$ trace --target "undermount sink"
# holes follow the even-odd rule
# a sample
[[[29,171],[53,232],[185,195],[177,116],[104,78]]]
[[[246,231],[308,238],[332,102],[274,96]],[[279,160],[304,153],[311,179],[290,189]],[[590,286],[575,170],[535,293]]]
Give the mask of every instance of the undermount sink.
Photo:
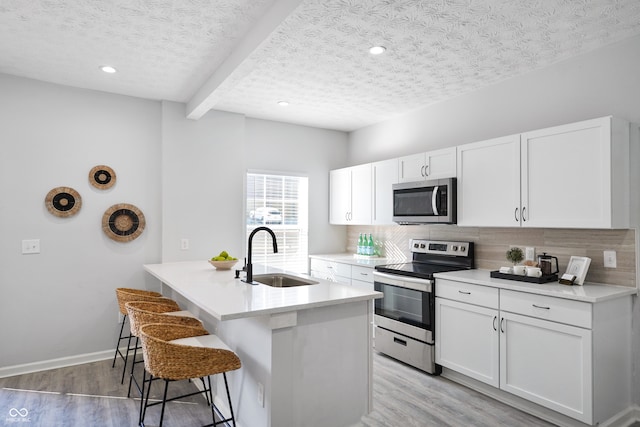
[[[287,274],[263,274],[259,275],[253,275],[253,281],[273,287],[289,287],[310,285],[319,283],[319,282],[312,280],[299,277]]]

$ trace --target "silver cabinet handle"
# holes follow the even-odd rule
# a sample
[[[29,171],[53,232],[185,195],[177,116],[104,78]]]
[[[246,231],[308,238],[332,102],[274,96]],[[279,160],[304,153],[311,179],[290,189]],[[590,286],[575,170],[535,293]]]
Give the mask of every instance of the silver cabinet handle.
[[[421,176],[424,177],[425,177],[425,168],[424,164],[421,168]]]
[[[494,316],[493,323],[493,327],[494,331],[497,331],[497,316]]]
[[[459,290],[458,292],[461,294],[470,295],[471,293],[472,292],[464,291]]]
[[[360,275],[364,276],[368,276],[370,274],[361,272]]]
[[[429,165],[425,165],[424,168],[426,178],[427,177],[429,176],[428,169]]]
[[[504,323],[505,319],[503,317],[500,322],[500,329],[502,333],[505,333],[504,327]]]
[[[535,304],[532,304],[533,307],[541,309],[549,310],[551,308],[547,306],[548,307],[543,306],[539,306]]]
[[[514,213],[514,217],[517,223],[518,222],[519,222],[518,212],[519,208],[517,207],[516,206]]]
[[[526,216],[526,207],[522,207],[522,221],[525,222],[527,221]]]

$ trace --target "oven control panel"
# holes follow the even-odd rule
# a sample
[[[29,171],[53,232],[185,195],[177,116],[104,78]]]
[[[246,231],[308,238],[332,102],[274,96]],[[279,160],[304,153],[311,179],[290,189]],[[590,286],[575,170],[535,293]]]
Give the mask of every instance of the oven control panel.
[[[417,253],[449,255],[462,256],[469,256],[469,247],[471,246],[470,242],[439,241],[416,239],[411,239],[410,242],[412,252]]]

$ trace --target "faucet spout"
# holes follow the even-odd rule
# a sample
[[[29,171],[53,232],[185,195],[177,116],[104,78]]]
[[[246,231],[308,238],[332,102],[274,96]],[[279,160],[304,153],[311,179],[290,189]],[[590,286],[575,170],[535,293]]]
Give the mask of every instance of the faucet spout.
[[[253,280],[252,263],[252,242],[254,237],[256,233],[260,231],[264,231],[268,232],[271,236],[273,244],[273,252],[278,253],[277,241],[275,234],[271,229],[267,227],[262,226],[254,229],[250,234],[248,240],[248,249],[246,271],[246,276],[244,282],[252,284]]]

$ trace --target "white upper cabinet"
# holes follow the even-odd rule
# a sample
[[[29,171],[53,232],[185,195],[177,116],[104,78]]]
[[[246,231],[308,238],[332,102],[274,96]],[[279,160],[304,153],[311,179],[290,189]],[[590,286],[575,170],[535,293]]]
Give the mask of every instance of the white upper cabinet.
[[[593,228],[627,228],[629,224],[629,126],[627,122],[610,117],[606,117],[525,133],[521,136],[521,169],[522,225],[532,227]]]
[[[520,226],[520,134],[490,140],[468,144],[458,147],[457,159],[458,171],[457,187],[458,197],[458,203],[457,222],[459,226]]]
[[[398,160],[399,178],[399,182],[411,182],[430,179],[436,179],[447,178],[456,176],[456,147],[449,148],[411,155],[399,158]]]
[[[462,226],[511,226],[558,228],[629,228],[629,126],[627,122],[610,117],[596,119],[465,145],[458,147],[458,224]]]
[[[371,164],[367,164],[330,171],[330,224],[371,224],[371,215],[372,208],[371,204],[372,196]]]
[[[373,199],[372,204],[372,224],[381,225],[385,225],[394,224],[393,219],[393,202],[392,185],[398,182],[398,162],[396,158],[384,161],[376,162],[372,164]]]

